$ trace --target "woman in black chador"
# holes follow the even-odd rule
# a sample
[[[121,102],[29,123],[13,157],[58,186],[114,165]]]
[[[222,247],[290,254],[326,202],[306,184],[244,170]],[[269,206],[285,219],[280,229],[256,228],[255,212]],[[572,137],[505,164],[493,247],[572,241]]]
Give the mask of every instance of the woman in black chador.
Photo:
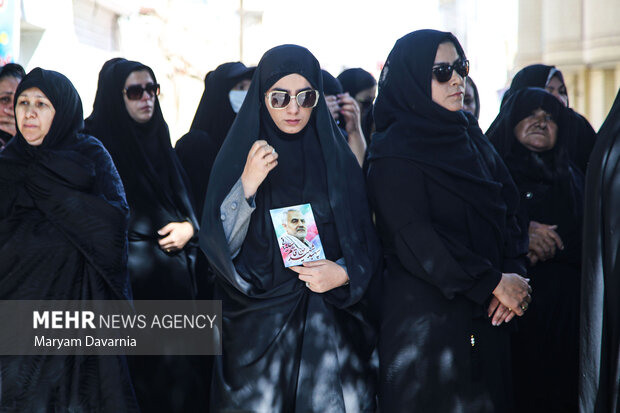
[[[543,89],[526,87],[512,95],[501,109],[489,138],[506,164],[520,192],[520,217],[529,227],[529,262],[528,274],[536,296],[526,315],[517,321],[518,329],[513,335],[512,346],[515,399],[517,410],[531,412],[577,412],[579,305],[584,181],[582,173],[570,160],[566,146],[568,112],[557,99]]]
[[[158,100],[159,87],[152,69],[140,63],[116,58],[105,63],[101,71],[92,114],[86,121],[86,131],[101,140],[110,153],[124,184],[130,209],[129,236],[129,271],[134,299],[194,299],[196,294],[194,265],[197,248],[197,223],[183,177],[184,173],[172,148],[167,125],[164,120]],[[144,356],[130,358],[132,376],[141,408],[145,411],[192,411],[199,391],[198,365],[194,367],[187,357],[155,357]]]
[[[374,346],[374,331],[368,320],[372,313],[364,296],[380,262],[360,168],[333,120],[324,100],[320,64],[306,48],[286,44],[267,51],[258,65],[245,101],[216,159],[207,192],[200,243],[216,273],[215,298],[223,301],[223,355],[216,358],[211,412],[375,412],[374,378],[368,362]],[[285,269],[270,215],[270,209],[311,203],[326,259]]]
[[[590,164],[586,178],[584,222],[584,235],[580,335],[580,372],[579,397],[580,413],[616,413],[620,407],[620,316],[620,270],[618,266],[618,253],[620,249],[620,169],[620,92],[598,134],[597,141],[590,158]]]
[[[527,248],[527,232],[517,223],[518,192],[505,166],[482,133],[473,115],[462,111],[465,82],[469,66],[458,40],[450,33],[422,29],[397,40],[383,69],[374,111],[377,131],[372,140],[369,159],[368,185],[388,269],[383,280],[379,351],[380,369],[379,408],[386,412],[510,412],[512,404],[510,381],[509,334],[511,325],[505,325],[516,315],[523,315],[531,299],[527,279],[523,278]]]
[[[211,169],[216,156],[237,114],[247,92],[254,69],[246,67],[242,62],[229,62],[218,66],[215,70],[208,73],[205,78],[205,88],[189,132],[180,139],[175,146],[175,151],[187,174],[187,178],[195,199],[197,216],[201,217],[205,197]]]
[[[121,181],[110,157],[99,141],[89,136],[77,133],[83,124],[82,105],[79,95],[69,80],[60,73],[36,68],[23,79],[15,93],[16,135],[0,155],[0,300],[130,300],[131,293],[127,271],[127,233],[128,209]],[[138,412],[124,356],[22,356],[0,358],[1,371],[0,412]]]
[[[542,88],[546,90],[557,98],[567,109],[568,132],[565,136],[565,146],[572,161],[581,171],[585,175],[589,157],[592,151],[596,138],[596,134],[592,127],[586,118],[569,108],[569,101],[567,89],[564,80],[562,72],[554,66],[539,64],[534,64],[521,69],[514,77],[509,88],[504,95],[502,101],[502,107],[507,102],[508,98],[519,90],[529,87]],[[493,128],[493,124],[489,130],[490,132]]]

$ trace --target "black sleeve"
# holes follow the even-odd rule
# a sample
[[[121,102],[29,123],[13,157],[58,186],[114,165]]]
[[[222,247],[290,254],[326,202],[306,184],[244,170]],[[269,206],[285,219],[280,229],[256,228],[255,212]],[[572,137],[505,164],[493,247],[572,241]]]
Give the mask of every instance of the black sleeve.
[[[369,171],[368,182],[371,201],[375,210],[377,222],[382,228],[381,233],[391,239],[384,240],[384,244],[391,245],[404,268],[410,273],[439,288],[448,299],[452,299],[456,294],[463,294],[476,303],[482,304],[488,299],[499,282],[502,275],[500,271],[494,268],[490,260],[480,256],[445,232],[438,231],[432,223],[424,174],[410,162],[396,159],[386,159],[373,162]]]

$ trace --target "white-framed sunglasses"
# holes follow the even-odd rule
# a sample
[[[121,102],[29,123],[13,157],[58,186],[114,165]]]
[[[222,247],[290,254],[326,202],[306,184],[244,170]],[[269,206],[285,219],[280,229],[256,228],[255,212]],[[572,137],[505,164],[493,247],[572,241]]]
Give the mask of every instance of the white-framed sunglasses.
[[[293,98],[295,99],[299,107],[306,108],[313,108],[317,105],[319,98],[319,91],[312,89],[306,90],[300,92],[295,95],[292,95],[285,91],[272,91],[266,94],[269,106],[273,109],[284,109],[289,105]]]

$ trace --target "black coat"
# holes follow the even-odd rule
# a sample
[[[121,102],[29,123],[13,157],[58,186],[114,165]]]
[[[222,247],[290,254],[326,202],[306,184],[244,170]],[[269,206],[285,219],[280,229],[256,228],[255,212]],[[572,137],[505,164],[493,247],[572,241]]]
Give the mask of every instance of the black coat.
[[[516,189],[503,163],[481,132],[474,117],[461,111],[450,112],[431,100],[431,71],[438,45],[446,40],[453,42],[460,57],[465,55],[452,34],[428,30],[410,33],[398,41],[389,56],[381,78],[375,110],[378,131],[373,137],[369,158],[368,187],[387,266],[382,292],[381,324],[379,338],[380,378],[379,398],[381,411],[392,412],[508,412],[511,406],[509,351],[509,325],[493,327],[487,315],[488,304],[503,272],[524,273],[524,257],[527,243],[515,217],[518,201]]]
[[[619,207],[620,203],[620,174],[618,170],[620,163],[620,97],[619,93],[605,122],[599,131],[596,144],[590,159],[590,165],[586,178],[584,224],[584,238],[581,305],[580,370],[579,398],[580,413],[616,413],[620,407],[620,394],[618,385],[620,381],[620,272],[617,253],[620,249],[620,221]]]

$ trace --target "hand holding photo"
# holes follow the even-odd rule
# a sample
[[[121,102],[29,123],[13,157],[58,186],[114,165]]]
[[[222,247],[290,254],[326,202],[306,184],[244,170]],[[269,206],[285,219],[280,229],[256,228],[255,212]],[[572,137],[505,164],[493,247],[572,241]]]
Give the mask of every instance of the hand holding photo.
[[[325,257],[310,203],[269,210],[285,267],[297,266],[310,261],[315,261],[326,258]]]

